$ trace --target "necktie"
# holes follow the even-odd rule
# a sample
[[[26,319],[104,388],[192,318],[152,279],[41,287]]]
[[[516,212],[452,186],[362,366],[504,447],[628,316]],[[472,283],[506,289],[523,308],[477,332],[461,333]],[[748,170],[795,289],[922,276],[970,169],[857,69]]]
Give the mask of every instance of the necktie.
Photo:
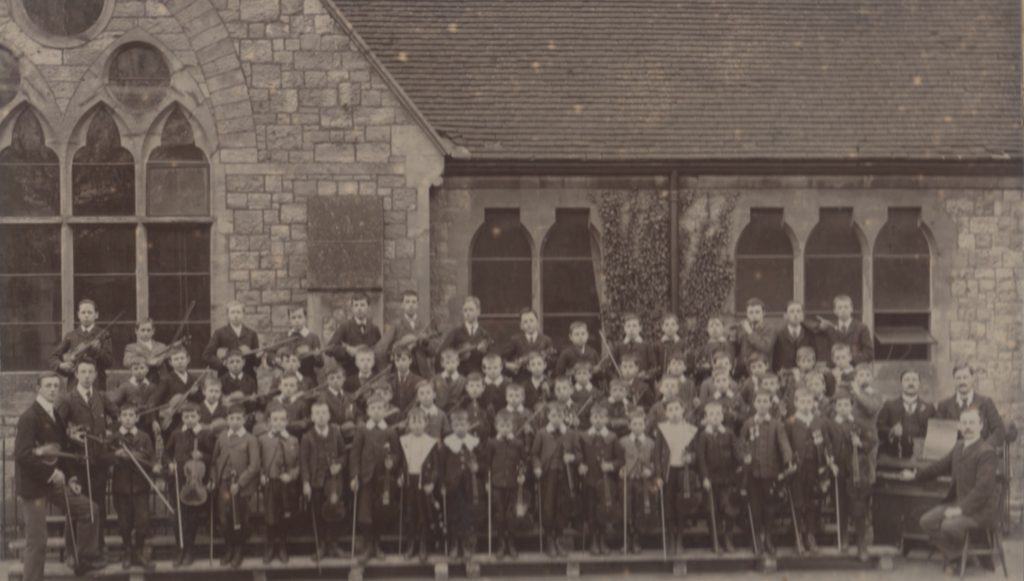
[[[360,326],[360,332],[361,334],[365,334],[366,332],[366,325],[361,323]]]
[[[84,397],[87,402],[92,399],[91,398],[92,394],[92,388],[88,388],[84,390]]]
[[[914,411],[914,404],[909,402],[905,403],[906,412],[908,415],[912,415]]]

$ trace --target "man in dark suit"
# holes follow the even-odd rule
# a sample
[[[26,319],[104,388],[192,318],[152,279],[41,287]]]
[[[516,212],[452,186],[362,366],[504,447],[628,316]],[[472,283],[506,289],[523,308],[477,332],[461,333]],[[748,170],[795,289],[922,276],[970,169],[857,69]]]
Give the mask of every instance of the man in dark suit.
[[[100,330],[97,324],[98,313],[95,302],[89,299],[83,299],[78,306],[78,315],[80,326],[67,333],[52,353],[50,359],[50,368],[68,378],[68,390],[75,386],[76,361],[70,355],[80,348],[79,358],[88,357],[95,363],[97,373],[96,386],[100,391],[106,391],[106,370],[113,364],[112,345],[109,333]]]
[[[448,347],[460,352],[461,361],[459,367],[459,373],[465,376],[472,372],[482,372],[483,357],[490,349],[492,341],[489,334],[478,321],[481,310],[480,300],[474,296],[467,296],[464,301],[462,309],[463,317],[463,323],[449,331],[442,342],[438,350],[439,354]]]
[[[259,338],[256,331],[244,324],[244,307],[241,302],[232,301],[227,304],[228,324],[214,331],[203,353],[203,360],[220,375],[228,373],[224,361],[229,351],[237,349],[245,356],[244,374],[256,378],[256,368],[259,363],[259,359],[254,353],[259,350]]]
[[[65,393],[56,406],[56,415],[67,429],[72,442],[72,449],[88,458],[88,462],[84,462],[74,468],[73,472],[84,485],[86,493],[98,506],[94,517],[98,523],[106,522],[106,504],[105,499],[109,470],[114,458],[108,447],[100,440],[107,437],[108,420],[117,417],[117,411],[107,397],[95,388],[97,373],[95,364],[90,359],[80,359],[76,367],[77,386]],[[104,546],[102,535],[99,540],[100,548]]]
[[[362,293],[358,293],[352,297],[350,305],[352,317],[338,328],[331,338],[326,349],[326,353],[334,358],[345,370],[347,377],[354,377],[359,372],[355,363],[355,356],[359,347],[366,346],[372,348],[376,347],[382,336],[378,327],[368,319],[368,297]],[[384,360],[379,360],[378,365],[384,366]]]
[[[431,351],[429,345],[431,334],[428,321],[420,319],[418,315],[419,306],[417,293],[412,290],[405,290],[402,294],[402,314],[389,325],[385,326],[385,331],[375,348],[375,353],[377,361],[383,362],[394,353],[396,344],[400,342],[403,348],[411,349],[413,359],[411,369],[413,373],[422,378],[429,379],[433,377],[434,371]]]
[[[66,425],[56,412],[57,396],[61,388],[61,377],[53,372],[43,372],[36,383],[37,398],[19,417],[15,441],[16,490],[20,499],[25,522],[26,548],[22,553],[23,577],[26,581],[41,581],[44,577],[47,535],[46,521],[48,504],[55,505],[69,515],[76,531],[77,555],[75,573],[79,575],[104,566],[98,544],[100,520],[94,519],[98,509],[82,492],[82,485],[76,477],[67,478],[69,466],[66,460],[47,453],[67,451]]]
[[[955,391],[952,396],[939,402],[937,406],[937,417],[941,419],[958,419],[963,411],[970,408],[976,408],[981,416],[983,425],[981,435],[994,449],[1001,449],[1005,438],[1005,426],[993,400],[976,392],[975,387],[975,380],[972,367],[964,362],[955,366],[953,372]]]
[[[776,333],[772,351],[772,369],[777,373],[785,369],[791,369],[796,367],[796,353],[799,348],[805,346],[815,347],[815,340],[810,330],[804,323],[803,305],[799,302],[791,301],[787,306],[785,317],[785,325]]]
[[[532,309],[524,309],[520,314],[520,332],[515,334],[510,340],[503,354],[505,368],[516,383],[525,383],[529,380],[530,374],[527,368],[529,353],[536,352],[542,354],[549,369],[554,361],[556,353],[552,339],[546,335],[539,332],[539,320],[537,315]]]
[[[997,521],[1001,494],[996,481],[998,461],[994,449],[980,436],[984,425],[981,413],[975,408],[967,408],[959,417],[961,438],[948,455],[919,471],[913,479],[917,481],[925,481],[941,475],[952,474],[953,484],[943,503],[923,514],[920,520],[920,527],[929,534],[932,543],[945,554],[947,572],[952,572],[954,564],[960,555],[965,537],[969,530],[975,527],[994,525]]]
[[[915,439],[927,437],[928,421],[936,415],[935,406],[919,398],[920,380],[918,372],[906,369],[901,376],[902,393],[900,397],[890,399],[884,403],[877,419],[879,451],[884,454],[899,458],[909,458],[913,456]]]
[[[833,309],[837,319],[836,323],[820,318],[818,359],[822,361],[829,361],[833,345],[841,343],[851,346],[852,364],[868,363],[874,360],[874,347],[872,334],[865,324],[852,318],[853,310],[852,298],[847,295],[837,295],[833,301]]]

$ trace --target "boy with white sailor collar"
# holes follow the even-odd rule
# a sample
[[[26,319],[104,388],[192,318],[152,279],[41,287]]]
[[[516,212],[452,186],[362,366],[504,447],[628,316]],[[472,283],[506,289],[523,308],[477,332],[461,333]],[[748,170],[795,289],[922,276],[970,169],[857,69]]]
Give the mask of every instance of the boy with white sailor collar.
[[[448,415],[435,404],[435,393],[433,384],[427,381],[422,381],[417,387],[417,406],[413,409],[418,409],[423,413],[426,424],[425,429],[426,433],[435,439],[440,440],[444,434],[448,433],[450,427]]]
[[[545,543],[544,552],[550,557],[563,556],[567,554],[561,542],[561,536],[572,512],[572,500],[571,483],[568,478],[579,456],[579,446],[577,434],[565,424],[566,408],[564,404],[557,402],[546,407],[547,425],[535,434],[530,451],[534,473],[540,484],[540,501]]]
[[[682,550],[682,533],[688,520],[701,513],[701,495],[696,463],[696,449],[698,428],[686,421],[684,403],[677,399],[669,399],[664,402],[665,420],[654,425],[653,456],[656,481],[664,490],[666,509],[666,524],[669,529],[666,533],[669,537],[671,550],[677,552]]]
[[[481,451],[479,438],[469,433],[469,425],[468,416],[464,410],[455,410],[452,414],[452,422],[453,432],[444,438],[441,453],[442,494],[448,507],[448,531],[450,547],[449,558],[471,558],[475,547],[475,525],[478,507],[483,506],[480,497],[485,488],[480,482],[481,470],[478,455]]]
[[[433,495],[440,473],[440,449],[437,445],[439,440],[426,432],[427,418],[422,409],[413,408],[407,416],[409,432],[399,438],[404,458],[405,472],[404,479],[405,492],[403,500],[406,530],[411,531],[411,537],[405,553],[405,558],[411,561],[417,554],[421,563],[425,563],[428,555],[428,539],[431,528]]]

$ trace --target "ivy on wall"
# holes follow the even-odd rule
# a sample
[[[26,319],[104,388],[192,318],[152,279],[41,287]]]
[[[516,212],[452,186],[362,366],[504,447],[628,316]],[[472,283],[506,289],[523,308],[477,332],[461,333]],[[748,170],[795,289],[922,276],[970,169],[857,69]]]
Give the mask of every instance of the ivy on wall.
[[[610,341],[620,340],[622,336],[621,315],[633,311],[639,315],[647,338],[656,337],[653,330],[658,328],[658,321],[669,304],[670,284],[669,250],[670,242],[668,193],[662,192],[634,190],[622,192],[606,192],[598,195],[594,201],[603,227],[601,250],[603,266],[603,295],[601,299],[601,319]]]
[[[729,247],[733,212],[737,196],[701,194],[691,190],[683,190],[677,203],[677,216],[671,216],[668,192],[635,191],[603,192],[594,199],[603,228],[602,248],[603,278],[599,283],[603,290],[601,303],[602,321],[611,341],[621,337],[621,314],[634,311],[641,316],[645,338],[655,342],[660,336],[660,318],[670,307],[670,226],[679,228],[678,251],[680,333],[687,345],[696,346],[705,343],[707,318],[721,309],[733,287],[735,276],[733,259]]]

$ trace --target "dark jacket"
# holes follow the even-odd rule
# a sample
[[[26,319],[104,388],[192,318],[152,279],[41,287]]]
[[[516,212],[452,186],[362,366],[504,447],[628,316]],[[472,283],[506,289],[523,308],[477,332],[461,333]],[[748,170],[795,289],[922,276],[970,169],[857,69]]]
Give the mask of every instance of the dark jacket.
[[[326,348],[325,352],[332,357],[345,369],[347,378],[357,374],[358,370],[355,364],[355,358],[347,352],[344,346],[354,347],[363,346],[375,347],[381,339],[381,333],[378,327],[368,319],[362,327],[352,318],[341,325],[332,336]],[[375,361],[375,366],[379,368],[386,365],[386,361]]]
[[[230,482],[232,473],[236,473],[240,490],[239,495],[248,496],[255,492],[258,481],[257,476],[260,471],[260,456],[259,445],[256,437],[249,433],[245,433],[240,436],[232,436],[229,430],[224,430],[217,438],[214,448],[212,474],[213,481],[218,484]]]
[[[148,495],[150,491],[150,486],[131,458],[116,458],[113,469],[112,482],[112,491],[115,496],[126,495]],[[123,441],[144,468],[152,462],[154,454],[153,443],[148,434],[138,429],[134,435],[115,432],[115,436]],[[120,449],[120,444],[114,448],[115,452]]]
[[[542,475],[549,474],[556,470],[561,470],[564,462],[563,456],[567,453],[575,454],[576,458],[574,464],[579,461],[579,439],[576,432],[567,428],[563,431],[549,431],[545,426],[534,435],[530,452],[534,468],[542,468]]]
[[[836,323],[823,329],[819,335],[822,339],[822,351],[817,354],[818,360],[831,362],[830,354],[833,345],[842,343],[851,346],[852,362],[854,366],[860,363],[870,362],[874,360],[874,344],[871,332],[863,322],[853,319],[845,333],[840,331]]]
[[[640,373],[646,372],[658,366],[656,354],[648,343],[642,341],[638,342],[632,342],[626,343],[624,339],[613,347],[613,352],[615,356],[615,360],[621,364],[623,356],[628,354],[635,357]]]
[[[583,480],[588,486],[596,487],[601,485],[604,472],[601,466],[602,462],[609,462],[613,464],[613,470],[608,477],[614,480],[622,464],[623,459],[618,453],[618,437],[615,432],[609,430],[605,436],[591,429],[580,435],[581,463],[587,467],[587,472]]]
[[[590,345],[586,345],[582,351],[577,347],[573,345],[568,345],[559,355],[556,365],[554,377],[560,377],[570,373],[573,367],[579,362],[583,361],[591,363],[595,367],[600,361],[600,354],[594,349]]]
[[[95,324],[91,330],[87,333],[79,326],[66,334],[52,352],[49,361],[51,369],[68,378],[68,389],[72,388],[78,383],[73,371],[70,373],[60,368],[64,354],[75,349],[81,344],[88,342],[98,337],[100,333],[99,325]],[[107,388],[107,378],[106,371],[113,365],[112,344],[110,334],[106,333],[100,341],[99,349],[91,347],[82,352],[82,357],[87,357],[93,360],[96,365],[97,376],[95,386],[98,390],[103,391]]]
[[[350,450],[350,476],[357,479],[362,484],[367,484],[374,480],[385,476],[385,456],[390,455],[394,464],[390,473],[392,477],[396,476],[399,472],[402,454],[399,438],[396,431],[390,427],[383,429],[378,427],[370,428],[361,425],[356,431],[353,443]]]
[[[772,353],[775,340],[775,330],[763,321],[760,325],[752,328],[752,333],[747,333],[743,331],[742,327],[738,327],[738,338],[737,342],[739,359],[739,363],[745,367],[749,364],[748,359],[752,353],[758,352],[763,354],[767,363],[771,366],[772,358]]]
[[[247,396],[257,393],[257,383],[255,377],[243,373],[239,379],[235,379],[228,373],[221,375],[222,389],[223,396],[231,395],[230,394],[238,391]]]
[[[15,451],[16,491],[18,496],[27,500],[33,500],[46,496],[50,490],[48,482],[55,469],[60,469],[69,479],[67,461],[63,459],[47,459],[33,453],[37,447],[47,444],[57,444],[62,451],[68,452],[68,443],[66,433],[66,425],[56,412],[53,419],[38,402],[34,401],[19,417],[15,439]]]
[[[782,423],[774,419],[758,423],[756,415],[749,418],[744,424],[740,434],[741,443],[744,449],[744,455],[750,454],[752,458],[752,474],[755,478],[770,479],[775,479],[785,467],[793,461],[793,454],[789,439]]]
[[[463,353],[459,367],[459,372],[464,376],[474,371],[478,372],[482,371],[482,360],[485,353],[479,350],[480,343],[485,343],[490,348],[492,337],[478,320],[474,334],[470,335],[464,323],[462,323],[450,330],[444,338],[438,350],[438,358],[436,362],[440,369],[440,353],[447,348],[453,348],[459,350],[465,348],[469,350]]]
[[[888,400],[884,403],[877,419],[877,437],[881,453],[897,457],[902,453],[903,458],[911,457],[913,453],[913,442],[915,438],[924,438],[927,434],[928,421],[936,415],[936,410],[935,406],[918,398],[913,413],[908,415],[902,396]],[[898,438],[893,437],[890,432],[896,424],[902,424],[902,436]]]
[[[332,464],[340,464],[344,470],[345,458],[344,444],[339,427],[329,424],[327,437],[321,437],[316,431],[315,427],[307,431],[302,437],[300,447],[300,471],[303,482],[308,483],[314,488],[323,488],[330,473],[329,469]]]
[[[941,459],[921,470],[916,476],[916,480],[921,481],[929,480],[941,475],[952,474],[953,484],[944,502],[953,503],[960,508],[965,516],[973,518],[984,526],[994,524],[999,518],[998,512],[1001,495],[997,485],[997,475],[998,461],[995,451],[987,441],[980,439],[966,448],[963,441],[958,441],[951,452]]]
[[[417,386],[425,380],[418,375],[410,371],[400,380],[397,372],[391,374],[389,378],[389,382],[392,387],[393,399],[394,404],[400,409],[405,410],[416,400],[416,394]]]
[[[1005,440],[1005,426],[993,400],[974,391],[971,406],[978,409],[983,423],[981,437],[987,441],[992,448],[1000,448]],[[959,420],[960,414],[963,410],[958,404],[955,394],[949,398],[940,401],[937,406],[937,418]]]
[[[226,373],[226,368],[217,354],[218,349],[223,348],[229,350],[240,349],[244,345],[252,351],[259,350],[259,338],[256,331],[244,325],[242,326],[240,335],[236,335],[230,325],[226,325],[214,331],[202,355],[205,362],[220,374]],[[256,374],[255,369],[259,362],[255,354],[245,356],[244,373],[255,378]]]
[[[716,431],[712,434],[705,428],[700,433],[697,439],[697,461],[702,478],[706,478],[715,485],[722,484],[731,485],[737,482],[737,470],[742,463],[742,452],[739,440],[733,432],[727,429],[723,432]]]
[[[876,435],[872,429],[864,424],[854,421],[845,420],[840,423],[833,418],[828,421],[828,428],[831,434],[830,439],[835,462],[839,469],[841,476],[851,479],[857,485],[868,485],[871,474],[869,469],[870,457],[870,451],[877,443]],[[861,445],[858,447],[853,445],[853,434],[859,438]]]
[[[528,381],[529,376],[527,355],[534,352],[540,353],[545,359],[547,369],[551,369],[555,361],[556,351],[552,339],[546,335],[538,333],[534,341],[530,343],[524,333],[520,332],[512,336],[502,354],[503,358],[506,362],[513,361],[520,363],[519,371],[509,374],[516,382],[523,382]]]
[[[525,469],[525,446],[519,438],[494,438],[486,442],[486,462],[490,472],[492,488],[513,488],[518,486],[517,480],[520,470]]]
[[[796,368],[796,355],[799,348],[805,346],[815,348],[815,338],[806,325],[801,325],[801,331],[798,337],[794,339],[785,325],[776,332],[772,352],[772,369],[777,373],[783,369]]]
[[[379,364],[383,365],[390,360],[395,343],[403,338],[411,335],[419,338],[416,343],[411,345],[413,358],[412,359],[411,371],[420,376],[426,378],[432,377],[433,373],[432,355],[429,344],[430,333],[428,330],[429,322],[420,317],[416,318],[415,323],[411,323],[403,314],[397,318],[390,324],[385,326],[385,331],[375,347],[375,354]]]
[[[117,412],[104,394],[94,390],[88,403],[82,397],[76,388],[64,394],[59,400],[55,410],[63,425],[69,428],[73,425],[83,428],[89,435],[105,438],[109,418],[115,417]],[[95,477],[95,466],[109,467],[113,460],[112,451],[103,444],[90,439],[88,443],[90,463]],[[84,453],[84,446],[75,442],[70,442],[72,452]],[[84,483],[85,465],[78,465],[71,471],[76,474],[81,474]]]

